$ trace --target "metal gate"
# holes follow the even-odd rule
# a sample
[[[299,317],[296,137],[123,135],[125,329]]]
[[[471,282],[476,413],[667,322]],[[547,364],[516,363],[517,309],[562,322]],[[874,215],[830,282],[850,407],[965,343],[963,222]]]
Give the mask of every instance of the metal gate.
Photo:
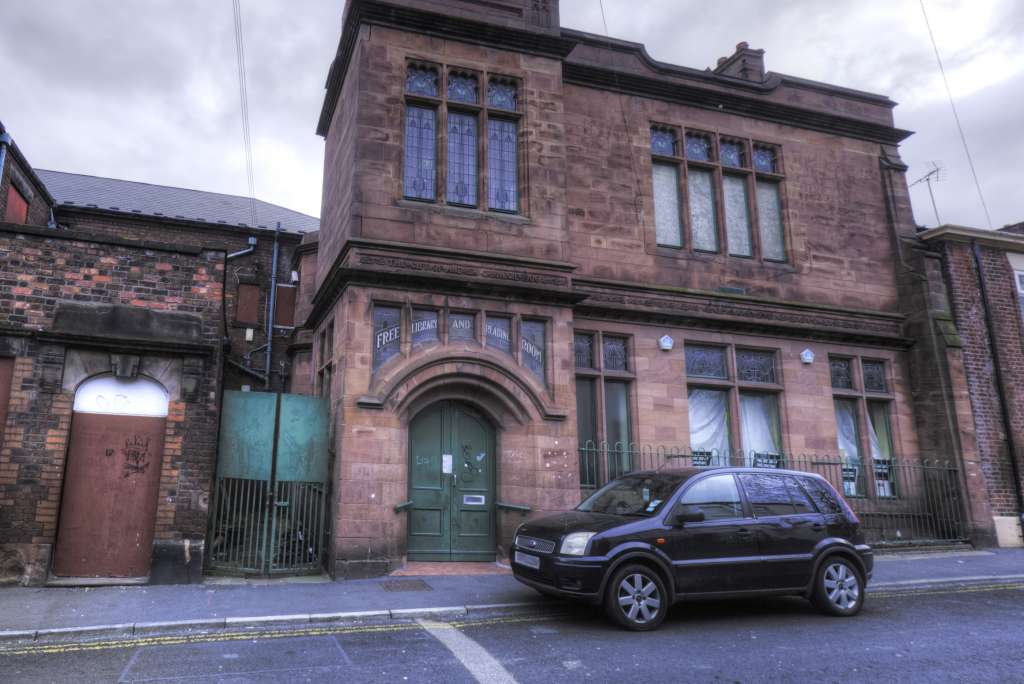
[[[328,489],[328,410],[325,400],[303,395],[224,391],[217,471],[211,520],[210,571],[232,574],[294,574],[317,573],[321,571],[327,531]]]

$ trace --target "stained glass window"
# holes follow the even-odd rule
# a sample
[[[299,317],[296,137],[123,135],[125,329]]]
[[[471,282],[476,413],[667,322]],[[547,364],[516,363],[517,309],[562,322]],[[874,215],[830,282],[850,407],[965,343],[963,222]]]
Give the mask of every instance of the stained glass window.
[[[373,331],[374,335],[373,360],[373,371],[375,372],[386,362],[399,353],[401,344],[401,311],[400,307],[382,306],[375,306],[373,310]]]
[[[720,158],[723,165],[741,168],[746,166],[746,157],[743,143],[738,141],[722,141],[720,147]]]
[[[475,75],[455,72],[450,72],[448,76],[448,84],[447,91],[448,99],[454,101],[475,104],[478,102],[478,88],[477,79]]]
[[[655,210],[656,242],[660,245],[675,247],[682,247],[682,229],[680,217],[679,178],[679,169],[675,164],[653,163],[653,191]]]
[[[488,164],[488,205],[490,209],[515,213],[518,209],[517,170],[517,123],[511,120],[488,118],[488,144],[487,148]]]
[[[885,368],[885,363],[881,361],[875,361],[863,360],[862,365],[863,379],[865,392],[883,393],[887,392],[887,388]]]
[[[576,334],[574,338],[575,368],[592,369],[595,367],[594,362],[594,336],[589,334]]]
[[[777,157],[775,149],[770,147],[755,145],[753,155],[754,165],[755,171],[762,173],[777,173]]]
[[[495,107],[512,111],[517,110],[517,89],[515,84],[511,82],[497,79],[491,79],[488,84],[487,101],[488,106]]]
[[[775,355],[772,351],[737,349],[736,354],[737,377],[741,381],[759,383],[776,383]]]
[[[852,363],[851,359],[847,358],[830,358],[829,362],[830,366],[831,386],[837,389],[848,389],[852,390],[854,386],[853,382]]]
[[[486,343],[488,347],[502,351],[511,354],[512,350],[511,343],[511,322],[509,318],[505,317],[501,317],[487,316],[485,325]]]
[[[521,325],[521,363],[536,376],[542,383],[546,381],[545,376],[545,325],[544,321],[524,320]]]
[[[603,364],[604,370],[623,371],[628,370],[627,342],[626,338],[605,335],[603,338]]]
[[[411,94],[434,96],[438,96],[438,73],[435,68],[429,67],[410,66],[407,71],[406,91]]]
[[[761,242],[762,254],[765,259],[777,261],[785,261],[786,257],[784,233],[781,216],[780,188],[777,182],[759,180],[756,185],[756,197],[758,209],[759,231]]]
[[[713,252],[718,252],[718,235],[716,211],[716,203],[713,186],[713,175],[711,171],[700,169],[690,168],[687,173],[689,196],[690,227],[694,250]]]
[[[723,196],[725,208],[727,243],[729,254],[741,256],[752,256],[752,247],[746,178],[742,176],[728,175],[723,175]]]
[[[447,201],[451,203],[475,206],[477,202],[477,119],[476,115],[454,112],[448,113],[447,165]]]
[[[725,349],[720,347],[715,347],[692,345],[688,345],[685,350],[686,368],[687,375],[691,377],[699,377],[719,379],[727,379],[728,377]]]
[[[404,176],[404,193],[406,197],[418,199],[433,200],[436,195],[436,111],[431,108],[408,106],[406,110]]]
[[[651,127],[651,153],[668,156],[675,156],[676,152],[676,142],[675,133],[670,129]]]
[[[710,138],[703,134],[691,133],[687,133],[685,137],[685,155],[687,159],[699,161],[712,161],[712,147]]]
[[[438,329],[439,318],[437,310],[415,309],[412,314],[411,333],[411,340],[414,345],[435,342],[439,339]]]
[[[460,313],[450,313],[448,321],[448,335],[449,341],[476,340],[475,322],[475,318],[474,314]]]

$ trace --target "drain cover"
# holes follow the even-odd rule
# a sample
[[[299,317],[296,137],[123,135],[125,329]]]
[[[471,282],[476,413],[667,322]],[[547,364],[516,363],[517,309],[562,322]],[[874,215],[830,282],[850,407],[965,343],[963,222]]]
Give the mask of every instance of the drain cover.
[[[396,592],[432,591],[432,588],[424,580],[418,579],[401,580],[397,579],[381,581],[380,584],[385,591]]]

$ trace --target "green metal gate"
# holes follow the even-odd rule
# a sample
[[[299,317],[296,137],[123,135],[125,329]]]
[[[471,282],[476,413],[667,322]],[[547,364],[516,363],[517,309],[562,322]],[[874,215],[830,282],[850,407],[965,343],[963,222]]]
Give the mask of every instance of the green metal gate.
[[[310,396],[254,392],[224,391],[217,471],[211,520],[209,566],[211,571],[232,574],[294,574],[317,573],[321,571],[327,531],[329,453],[328,448],[328,409],[324,400]]]

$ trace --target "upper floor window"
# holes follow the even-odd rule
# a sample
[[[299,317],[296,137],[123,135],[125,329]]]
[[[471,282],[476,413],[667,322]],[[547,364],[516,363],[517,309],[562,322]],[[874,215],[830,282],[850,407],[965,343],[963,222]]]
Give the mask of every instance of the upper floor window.
[[[682,146],[677,129],[668,126],[656,125],[651,127],[651,144],[656,234],[657,245],[680,248],[685,246],[684,233],[688,236],[690,249],[697,252],[720,253],[723,244],[728,255],[774,261],[786,261],[786,247],[782,217],[781,170],[778,147],[739,138],[727,137],[707,132],[687,130],[682,136]]]
[[[485,198],[485,208],[492,211],[515,213],[519,211],[518,112],[518,83],[512,79],[460,69],[413,63],[408,66],[406,78],[405,149],[403,172],[403,193],[406,198],[476,208],[481,206],[481,197]],[[444,167],[438,165],[439,150],[443,150]],[[481,169],[480,154],[485,158],[486,170]],[[438,187],[444,188],[442,196],[438,197]]]

